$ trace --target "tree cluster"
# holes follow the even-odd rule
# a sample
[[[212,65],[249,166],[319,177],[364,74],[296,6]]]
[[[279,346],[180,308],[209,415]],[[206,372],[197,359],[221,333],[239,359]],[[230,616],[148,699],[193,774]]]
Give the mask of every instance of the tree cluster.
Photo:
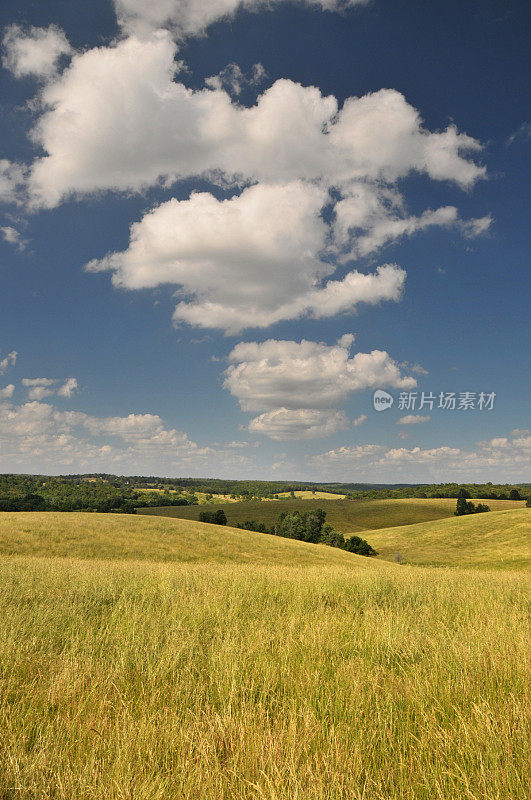
[[[212,524],[221,525],[227,525],[227,518],[222,508],[218,510],[213,512],[205,511],[200,512],[199,517],[199,521]]]
[[[459,497],[457,500],[456,510],[453,515],[459,516],[477,513],[481,513],[490,511],[490,507],[488,505],[480,503],[476,505],[464,497]]]
[[[339,532],[333,529],[331,525],[325,523],[326,517],[326,512],[320,508],[303,514],[299,511],[289,512],[282,512],[273,526],[268,528],[263,522],[249,521],[235,525],[239,528],[298,540],[316,544],[324,544],[346,550],[353,553],[366,556],[374,556],[378,553],[363,539],[357,536],[353,536],[347,539]]]

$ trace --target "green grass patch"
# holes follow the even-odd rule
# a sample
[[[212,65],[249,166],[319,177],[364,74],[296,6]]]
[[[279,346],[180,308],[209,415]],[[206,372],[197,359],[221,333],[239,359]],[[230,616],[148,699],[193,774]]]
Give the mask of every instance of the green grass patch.
[[[208,509],[214,511],[221,507],[226,513],[229,526],[252,520],[271,526],[283,511],[306,513],[321,507],[327,512],[326,522],[345,535],[387,527],[419,523],[453,516],[456,506],[456,499],[399,499],[369,500],[284,499],[276,501],[266,502],[255,501],[226,504],[212,504]],[[198,521],[201,509],[196,506],[138,508],[138,514],[173,517]],[[486,501],[492,509],[524,508],[526,501]]]

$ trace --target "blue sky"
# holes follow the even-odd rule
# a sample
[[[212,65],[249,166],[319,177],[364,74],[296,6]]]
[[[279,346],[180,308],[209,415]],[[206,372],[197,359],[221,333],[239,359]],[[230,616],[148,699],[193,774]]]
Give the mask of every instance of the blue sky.
[[[38,3],[6,0],[2,6],[3,49],[0,177],[0,470],[7,472],[91,472],[387,482],[462,480],[528,480],[529,431],[527,210],[528,106],[527,3],[510,1],[454,2],[382,0],[278,0],[270,6],[261,0],[191,0],[145,4],[137,0]],[[440,393],[475,393],[473,409],[438,409]],[[372,405],[376,388],[392,394],[394,406],[377,414]],[[418,393],[415,409],[400,408],[400,392]],[[496,394],[492,409],[478,409],[479,392]],[[434,407],[417,408],[422,392],[436,395]]]

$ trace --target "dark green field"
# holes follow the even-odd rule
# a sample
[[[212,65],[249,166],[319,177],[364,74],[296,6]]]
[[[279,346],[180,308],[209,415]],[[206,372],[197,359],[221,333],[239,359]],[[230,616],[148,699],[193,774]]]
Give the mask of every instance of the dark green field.
[[[363,531],[421,523],[453,516],[456,505],[456,499],[401,499],[371,500],[312,500],[287,499],[276,501],[258,501],[190,506],[143,508],[136,510],[138,514],[176,517],[182,519],[199,520],[200,512],[224,509],[229,526],[252,520],[272,525],[283,511],[293,511],[308,512],[317,508],[323,508],[327,514],[327,522],[337,530],[346,535]],[[525,501],[494,501],[488,501],[491,511],[524,507]]]

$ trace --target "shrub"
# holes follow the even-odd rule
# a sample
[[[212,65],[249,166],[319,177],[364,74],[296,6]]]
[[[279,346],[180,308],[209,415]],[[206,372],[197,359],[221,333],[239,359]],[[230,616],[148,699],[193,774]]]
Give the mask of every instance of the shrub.
[[[210,511],[204,511],[200,512],[199,517],[199,521],[212,524],[223,525],[227,525],[227,519],[225,513],[222,509],[220,509],[214,512]]]
[[[214,523],[218,525],[227,525],[227,518],[225,513],[223,509],[220,509],[215,512],[214,511],[213,519]]]

